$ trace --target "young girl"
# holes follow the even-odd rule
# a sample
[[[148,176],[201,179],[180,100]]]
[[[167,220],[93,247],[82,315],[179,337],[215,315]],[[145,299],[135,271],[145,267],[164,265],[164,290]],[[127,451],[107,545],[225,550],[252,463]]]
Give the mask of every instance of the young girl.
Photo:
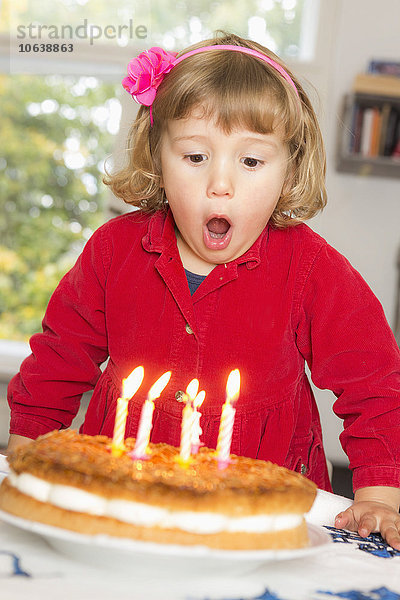
[[[330,490],[317,407],[304,368],[307,360],[316,386],[332,389],[337,398],[333,409],[345,421],[341,441],[353,471],[355,503],[337,519],[336,526],[358,530],[362,537],[379,530],[391,545],[400,550],[400,426],[400,354],[378,301],[349,262],[303,223],[325,205],[323,144],[314,111],[300,83],[274,55],[258,44],[230,35],[202,42],[177,56],[155,47],[132,61],[123,87],[142,105],[128,141],[129,165],[106,180],[115,194],[139,209],[107,222],[91,238],[73,269],[63,278],[49,303],[41,333],[31,338],[32,353],[10,385],[11,426],[10,449],[52,429],[68,427],[77,411],[82,392],[95,388],[81,432],[112,436],[116,405],[123,379],[139,364],[145,367],[145,381],[130,403],[126,436],[136,436],[141,405],[151,384],[166,370],[172,370],[171,381],[156,404],[151,440],[179,445],[182,407],[179,400],[189,381],[196,376],[207,393],[202,409],[202,442],[215,448],[228,371],[239,367],[242,379],[231,452],[272,461],[305,474],[321,488]],[[99,367],[110,358],[103,373]]]

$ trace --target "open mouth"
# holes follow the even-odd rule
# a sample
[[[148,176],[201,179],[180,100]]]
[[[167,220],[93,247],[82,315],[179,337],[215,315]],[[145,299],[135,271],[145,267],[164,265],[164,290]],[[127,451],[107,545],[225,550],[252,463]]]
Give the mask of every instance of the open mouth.
[[[222,239],[227,233],[230,228],[229,222],[224,218],[212,218],[206,225],[209,232],[210,236],[215,239]]]
[[[232,234],[232,226],[226,217],[219,216],[213,216],[206,222],[203,230],[205,235],[203,236],[205,245],[210,249],[217,250],[225,249],[230,242]]]

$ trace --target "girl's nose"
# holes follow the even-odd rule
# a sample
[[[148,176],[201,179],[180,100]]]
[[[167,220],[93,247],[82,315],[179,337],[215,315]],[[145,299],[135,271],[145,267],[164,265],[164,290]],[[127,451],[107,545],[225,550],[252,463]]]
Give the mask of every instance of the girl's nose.
[[[210,169],[207,190],[207,196],[211,198],[214,197],[218,197],[229,198],[233,196],[234,188],[233,178],[226,164],[220,163],[222,164],[215,165]]]

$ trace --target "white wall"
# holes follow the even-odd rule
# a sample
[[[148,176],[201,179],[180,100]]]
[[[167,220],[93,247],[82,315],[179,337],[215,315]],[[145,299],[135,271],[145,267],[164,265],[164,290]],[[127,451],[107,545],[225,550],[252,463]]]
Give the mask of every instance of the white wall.
[[[373,177],[361,177],[335,172],[335,156],[337,131],[340,126],[340,109],[343,95],[349,92],[355,75],[364,71],[370,59],[377,58],[400,60],[400,0],[320,0],[323,4],[333,2],[336,6],[335,22],[326,25],[334,31],[332,50],[326,53],[326,67],[329,71],[328,90],[323,89],[322,125],[325,136],[328,159],[327,181],[329,198],[328,205],[323,213],[310,222],[311,226],[349,259],[361,273],[382,303],[390,325],[394,327],[396,293],[398,282],[397,259],[400,248],[400,179],[388,179]],[[347,462],[337,440],[342,423],[332,415],[331,407],[333,396],[330,392],[317,391],[316,395],[323,421],[326,449],[330,459],[337,462]]]

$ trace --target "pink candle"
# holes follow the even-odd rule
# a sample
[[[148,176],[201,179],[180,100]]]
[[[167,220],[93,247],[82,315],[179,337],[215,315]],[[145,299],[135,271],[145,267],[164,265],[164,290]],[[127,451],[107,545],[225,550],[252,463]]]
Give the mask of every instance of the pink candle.
[[[230,463],[230,452],[233,428],[236,410],[234,406],[238,398],[240,389],[240,373],[238,369],[234,369],[230,374],[227,381],[226,390],[226,400],[222,408],[221,418],[217,444],[216,455],[220,468],[224,468]]]
[[[117,399],[117,406],[112,444],[111,448],[113,456],[120,456],[125,449],[124,440],[129,401],[138,390],[143,380],[144,374],[144,368],[141,366],[134,369],[130,375],[127,378],[123,379],[122,388],[122,397]]]
[[[168,371],[161,376],[152,386],[142,407],[138,429],[135,444],[133,451],[129,453],[129,456],[134,459],[143,459],[147,458],[149,440],[152,427],[152,419],[155,406],[154,404],[154,400],[159,397],[168,383],[171,376],[171,371]]]

